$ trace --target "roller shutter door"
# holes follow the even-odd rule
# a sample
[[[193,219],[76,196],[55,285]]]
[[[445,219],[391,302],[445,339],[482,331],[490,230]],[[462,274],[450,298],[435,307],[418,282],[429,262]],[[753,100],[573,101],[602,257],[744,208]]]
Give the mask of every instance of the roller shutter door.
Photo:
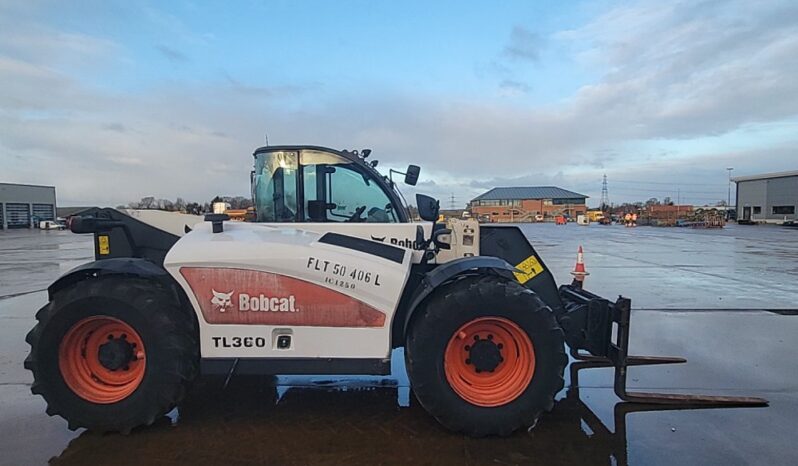
[[[55,220],[54,211],[54,206],[51,204],[33,204],[33,216],[37,218],[38,221],[51,220]]]
[[[30,227],[30,218],[29,205],[20,203],[7,203],[6,206],[7,223],[9,228]]]
[[[0,229],[4,229],[3,212],[4,212],[3,203],[0,203]]]

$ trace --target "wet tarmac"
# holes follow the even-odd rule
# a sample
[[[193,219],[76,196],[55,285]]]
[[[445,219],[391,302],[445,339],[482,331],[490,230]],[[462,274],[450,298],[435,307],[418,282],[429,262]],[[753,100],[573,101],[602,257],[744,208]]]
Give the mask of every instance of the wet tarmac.
[[[658,411],[619,402],[612,390],[611,369],[578,370],[578,385],[571,373],[553,411],[544,415],[533,430],[506,438],[472,439],[446,432],[419,406],[408,387],[400,350],[394,357],[393,376],[342,378],[318,377],[203,377],[195,384],[184,404],[154,425],[126,435],[70,432],[62,419],[45,415],[43,399],[30,394],[31,374],[21,366],[28,349],[23,337],[33,325],[33,314],[47,300],[44,292],[23,293],[44,288],[62,272],[92,257],[90,240],[63,232],[0,232],[0,297],[0,342],[0,464],[185,464],[475,464],[798,464],[798,448],[793,441],[798,413],[798,364],[794,344],[798,330],[798,295],[793,288],[798,270],[798,232],[773,228],[761,230],[734,227],[721,232],[641,228],[530,225],[524,227],[559,280],[567,280],[577,244],[585,244],[589,271],[588,288],[609,296],[619,291],[631,296],[638,309],[633,314],[631,349],[636,354],[685,356],[688,364],[630,369],[629,386],[637,390],[763,396],[772,402],[768,408]]]

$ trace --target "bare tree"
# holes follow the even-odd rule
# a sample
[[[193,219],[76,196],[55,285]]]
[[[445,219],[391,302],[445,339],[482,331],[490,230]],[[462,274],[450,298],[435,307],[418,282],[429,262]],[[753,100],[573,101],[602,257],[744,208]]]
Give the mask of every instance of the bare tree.
[[[181,212],[185,212],[186,210],[186,203],[181,197],[177,197],[174,203],[174,209],[177,211]]]
[[[152,209],[156,207],[156,199],[152,196],[146,196],[148,197],[144,197],[140,200],[138,208],[143,209]]]

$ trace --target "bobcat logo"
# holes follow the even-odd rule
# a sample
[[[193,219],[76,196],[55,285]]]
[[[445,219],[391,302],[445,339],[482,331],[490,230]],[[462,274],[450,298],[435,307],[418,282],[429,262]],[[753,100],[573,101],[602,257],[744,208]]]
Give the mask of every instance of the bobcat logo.
[[[228,308],[232,306],[231,294],[235,291],[231,291],[227,293],[221,293],[216,291],[212,289],[213,297],[210,301],[219,312],[225,312]]]

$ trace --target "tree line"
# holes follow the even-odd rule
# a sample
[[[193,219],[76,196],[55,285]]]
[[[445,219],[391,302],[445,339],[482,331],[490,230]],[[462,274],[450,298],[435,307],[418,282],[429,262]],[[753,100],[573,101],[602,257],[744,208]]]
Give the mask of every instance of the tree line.
[[[211,201],[202,203],[191,201],[187,201],[178,196],[174,201],[167,199],[157,198],[153,196],[147,196],[138,201],[131,202],[126,205],[117,206],[118,208],[139,209],[157,210],[186,213],[188,214],[201,215],[205,213],[212,212],[212,204],[218,202],[224,202],[228,204],[230,209],[246,209],[253,206],[252,199],[241,196],[216,196]]]
[[[633,212],[642,210],[651,206],[660,205],[676,205],[670,197],[666,197],[661,201],[656,198],[651,198],[644,202],[640,201],[636,202],[627,202],[617,205],[614,204],[610,206],[603,205],[599,208],[604,212],[610,211],[614,213]],[[715,206],[720,207],[724,207],[728,204],[725,200],[721,200],[715,203]]]

